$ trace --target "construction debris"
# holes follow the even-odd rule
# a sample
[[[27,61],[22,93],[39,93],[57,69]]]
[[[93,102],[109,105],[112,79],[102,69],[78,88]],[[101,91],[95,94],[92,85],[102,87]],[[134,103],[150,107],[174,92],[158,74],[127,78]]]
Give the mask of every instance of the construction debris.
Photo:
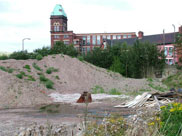
[[[146,92],[141,95],[136,96],[134,100],[124,103],[120,105],[114,106],[117,108],[135,108],[144,106],[146,107],[150,107],[157,106],[160,110],[160,106],[167,104],[175,100],[180,100],[178,99],[182,98],[182,93],[180,93],[177,91],[172,91],[168,92],[165,92],[161,93],[157,92],[153,93]]]
[[[91,103],[92,101],[91,93],[85,92],[83,92],[80,97],[77,101],[77,103]]]

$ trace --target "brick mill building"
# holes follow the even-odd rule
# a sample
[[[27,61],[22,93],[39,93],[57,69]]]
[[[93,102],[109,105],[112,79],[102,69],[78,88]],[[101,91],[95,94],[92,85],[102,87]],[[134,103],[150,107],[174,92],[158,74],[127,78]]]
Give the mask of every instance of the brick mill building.
[[[62,6],[63,5],[56,5],[52,13],[51,14],[50,20],[51,28],[51,46],[52,48],[57,41],[62,41],[67,45],[73,44],[75,48],[83,53],[86,53],[90,51],[95,47],[97,47],[101,46],[106,39],[110,40],[121,39],[135,38],[136,36],[135,32],[117,33],[92,33],[76,34],[72,31],[68,31],[68,27],[67,23],[68,19],[66,14]]]

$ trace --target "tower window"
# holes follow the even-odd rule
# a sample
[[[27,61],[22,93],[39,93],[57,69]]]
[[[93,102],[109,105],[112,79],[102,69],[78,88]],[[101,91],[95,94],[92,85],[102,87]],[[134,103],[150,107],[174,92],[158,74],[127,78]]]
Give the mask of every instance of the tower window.
[[[54,26],[54,30],[55,32],[59,32],[60,30],[60,24],[57,22],[56,22],[52,25]]]
[[[54,39],[59,39],[61,37],[58,35],[54,35]]]

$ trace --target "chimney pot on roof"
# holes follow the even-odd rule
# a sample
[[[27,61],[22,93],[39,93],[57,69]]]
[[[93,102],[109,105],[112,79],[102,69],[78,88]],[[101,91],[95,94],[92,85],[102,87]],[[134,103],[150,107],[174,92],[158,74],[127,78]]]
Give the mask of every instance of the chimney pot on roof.
[[[138,39],[142,39],[144,34],[142,33],[144,32],[140,31],[138,33]]]
[[[180,26],[179,29],[179,33],[182,34],[182,26]]]

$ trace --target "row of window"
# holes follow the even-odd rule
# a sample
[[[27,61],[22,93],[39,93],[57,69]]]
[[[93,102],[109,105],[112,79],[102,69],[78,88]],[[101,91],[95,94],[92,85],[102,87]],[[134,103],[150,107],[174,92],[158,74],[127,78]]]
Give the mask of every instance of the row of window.
[[[60,37],[60,35],[54,35],[54,39],[59,39]],[[64,39],[68,39],[69,37],[69,35],[64,35]]]
[[[53,28],[54,32],[60,32],[61,30],[60,31],[61,26],[54,26],[54,30]],[[62,26],[62,31],[66,31],[66,27]]]
[[[101,35],[93,35],[92,38],[92,45],[100,45],[101,43]],[[120,35],[109,35],[105,36],[107,35],[102,35],[102,39],[104,40],[107,39],[111,39],[111,36],[113,40],[116,39],[122,39],[122,36]],[[83,43],[83,45],[90,45],[91,42],[91,38],[89,34],[88,36],[84,36],[82,37]],[[129,35],[123,35],[123,38],[130,38],[133,36]]]

